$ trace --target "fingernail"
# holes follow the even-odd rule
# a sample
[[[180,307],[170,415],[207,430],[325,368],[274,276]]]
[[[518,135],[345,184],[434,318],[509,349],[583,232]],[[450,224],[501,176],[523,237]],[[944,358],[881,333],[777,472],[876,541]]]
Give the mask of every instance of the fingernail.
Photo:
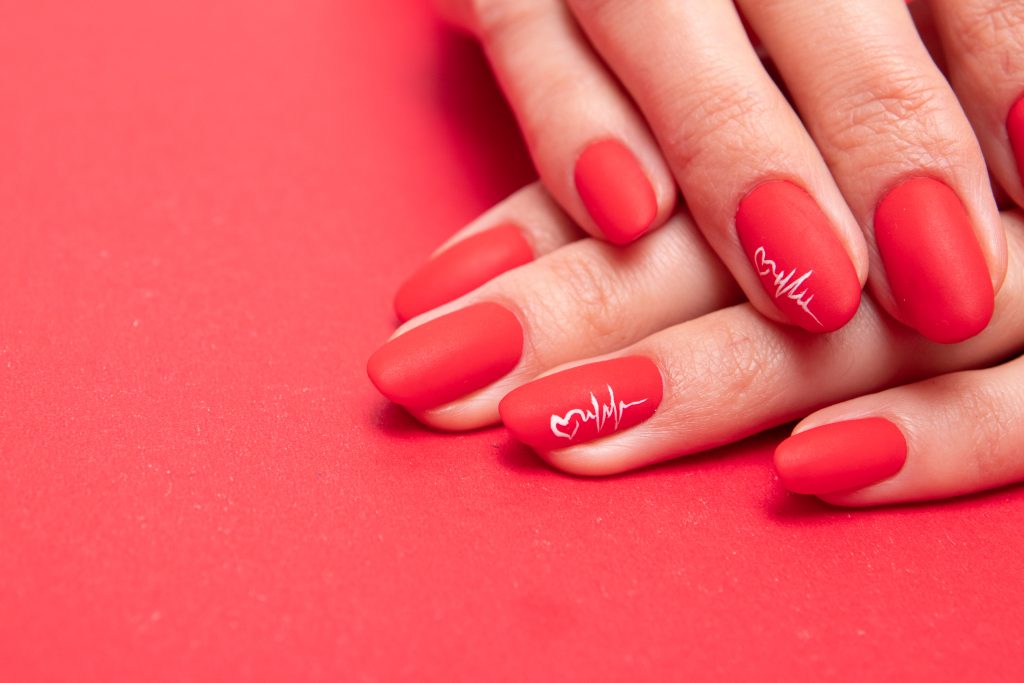
[[[795,493],[817,495],[856,490],[894,476],[902,468],[907,456],[907,444],[902,432],[892,422],[881,418],[865,418],[834,423],[810,429],[785,439],[777,448],[774,455],[775,468],[785,488]]]
[[[903,321],[931,340],[943,343],[955,343],[976,335],[988,324],[994,309],[994,293],[987,265],[964,206],[952,189],[942,182],[929,178],[919,177],[907,180],[889,192],[878,205],[875,215],[875,237],[886,274]]]
[[[457,298],[477,288],[500,274],[533,260],[533,251],[518,227],[512,224],[504,224],[467,237],[436,255],[400,286],[395,298],[394,305],[397,316],[404,321]]]
[[[1019,176],[1024,180],[1024,97],[1021,97],[1011,108],[1007,118],[1006,125],[1009,138],[1018,169]]]
[[[855,314],[860,302],[861,285],[849,255],[836,235],[830,222],[814,200],[805,190],[790,182],[781,180],[761,183],[741,200],[736,216],[736,229],[741,244],[766,290],[780,310],[790,322],[812,332],[830,332],[844,326]]]
[[[496,303],[479,303],[434,319],[391,340],[375,352],[368,361],[368,375],[379,391],[393,402],[412,408],[429,408],[445,404],[488,385],[507,374],[517,365],[522,353],[523,330],[515,315]]]
[[[624,244],[635,240],[649,229],[657,214],[657,202],[654,190],[642,167],[632,152],[619,141],[611,139],[591,143],[581,154],[575,165],[575,182],[577,190],[587,210],[605,237],[613,243]]]
[[[534,381],[511,392],[500,402],[499,411],[504,424],[516,438],[540,451],[556,450],[584,443],[623,431],[643,422],[654,414],[662,398],[662,376],[656,365],[646,357],[632,356],[597,362],[572,368]]]

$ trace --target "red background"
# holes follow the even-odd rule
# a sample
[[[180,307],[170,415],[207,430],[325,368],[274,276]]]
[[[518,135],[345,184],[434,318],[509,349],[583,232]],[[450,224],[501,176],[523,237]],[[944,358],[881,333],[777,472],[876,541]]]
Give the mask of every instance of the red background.
[[[687,678],[897,680],[1024,680],[1021,527],[1024,493],[1019,487],[944,504],[850,513],[782,494],[768,466],[774,436],[627,476],[590,482],[553,473],[498,429],[459,437],[430,434],[376,394],[364,376],[364,359],[392,328],[390,297],[401,278],[450,232],[533,176],[511,119],[474,46],[442,29],[422,2],[183,0],[163,3],[111,0],[76,3],[34,0],[0,5],[0,634],[0,677],[4,680],[602,680]]]

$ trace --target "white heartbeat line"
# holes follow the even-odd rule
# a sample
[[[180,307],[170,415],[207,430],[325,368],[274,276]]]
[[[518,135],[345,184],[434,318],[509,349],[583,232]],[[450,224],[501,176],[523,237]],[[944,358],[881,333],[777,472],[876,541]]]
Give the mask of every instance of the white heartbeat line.
[[[806,287],[801,291],[797,291],[814,272],[811,269],[793,281],[796,274],[795,268],[787,273],[779,271],[776,261],[767,258],[763,245],[755,250],[755,266],[761,276],[772,274],[776,288],[775,297],[780,298],[784,296],[793,301],[821,326],[820,320],[811,311],[809,306],[815,295],[807,296],[809,291]]]
[[[621,401],[616,402],[613,389],[610,385],[606,385],[609,395],[609,403],[605,404],[598,401],[593,392],[590,393],[591,405],[592,409],[574,409],[561,416],[553,414],[550,419],[550,429],[555,436],[572,440],[578,432],[580,425],[592,421],[596,423],[596,432],[601,433],[609,418],[614,419],[614,427],[612,431],[618,430],[621,420],[626,409],[646,402],[647,398],[628,403]],[[559,427],[566,427],[574,417],[579,419],[574,424],[571,432],[565,432]]]

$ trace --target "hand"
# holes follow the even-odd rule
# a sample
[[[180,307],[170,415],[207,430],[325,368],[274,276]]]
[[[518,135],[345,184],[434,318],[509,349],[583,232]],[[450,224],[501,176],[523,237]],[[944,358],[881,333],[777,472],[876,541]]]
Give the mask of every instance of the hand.
[[[840,504],[867,504],[953,495],[1015,481],[1024,476],[1022,459],[1024,396],[1021,360],[987,370],[973,370],[1024,350],[1024,224],[1009,214],[1011,270],[998,299],[992,325],[976,338],[954,347],[930,343],[892,320],[868,298],[851,324],[833,335],[815,335],[770,323],[742,303],[732,280],[681,215],[623,250],[589,239],[573,240],[572,227],[536,184],[512,197],[463,233],[479,234],[488,222],[531,225],[524,238],[545,254],[540,259],[506,272],[458,300],[412,320],[369,361],[370,376],[384,395],[408,407],[421,421],[441,429],[464,430],[492,424],[500,414],[509,430],[559,469],[581,475],[603,475],[629,470],[734,441],[833,403],[846,401],[810,416],[797,429],[868,417],[885,419],[895,428],[873,421],[853,444],[878,443],[880,453],[851,450],[842,429],[810,432],[779,447],[778,466],[783,482],[799,492],[815,493]],[[869,487],[862,491],[837,493],[837,488]],[[906,383],[939,375],[921,384]],[[871,478],[888,479],[874,487]]]
[[[699,228],[757,309],[768,317],[818,332],[840,328],[856,311],[860,286],[869,275],[874,298],[892,315],[935,341],[954,343],[982,330],[1005,272],[1005,243],[978,138],[998,179],[1018,203],[1024,203],[1024,191],[1013,158],[1011,138],[1024,150],[1024,109],[1013,104],[1024,89],[1024,6],[1003,0],[941,0],[930,3],[956,94],[930,58],[903,3],[896,0],[845,1],[741,0],[736,4],[760,37],[795,105],[795,110],[763,66],[731,1],[638,3],[619,0],[445,0],[440,7],[479,38],[519,120],[542,180],[560,205],[589,233],[624,243],[663,223],[671,214],[675,179]]]

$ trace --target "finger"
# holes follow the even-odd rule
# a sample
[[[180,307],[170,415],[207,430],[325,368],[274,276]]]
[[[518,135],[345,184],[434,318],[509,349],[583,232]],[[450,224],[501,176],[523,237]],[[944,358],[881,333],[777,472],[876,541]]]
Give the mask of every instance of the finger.
[[[741,0],[740,5],[771,55],[858,221],[866,231],[872,254],[870,283],[879,303],[895,317],[935,341],[950,343],[966,339],[983,329],[991,316],[993,296],[1005,273],[1005,243],[983,157],[958,100],[924,48],[904,3],[893,0],[826,0],[810,3],[800,0]]]
[[[993,175],[1019,206],[1024,206],[1024,187],[1021,182],[1021,170],[1024,166],[1024,94],[1024,4],[1002,0],[930,0],[933,17],[947,56],[949,77],[972,124]]]
[[[490,0],[474,3],[474,25],[496,75],[516,115],[542,181],[565,210],[590,234],[624,245],[665,221],[671,213],[677,192],[656,143],[636,109],[583,38],[560,0]]]
[[[800,423],[792,436],[779,445],[774,462],[782,483],[792,492],[817,495],[837,505],[862,506],[945,498],[994,488],[1024,480],[1024,357],[991,369],[959,372],[865,396],[817,412]]]
[[[371,380],[386,397],[404,406],[425,424],[449,430],[471,429],[498,421],[497,404],[506,392],[556,364],[621,348],[660,329],[735,302],[740,297],[733,281],[688,221],[677,216],[657,231],[627,247],[614,247],[593,239],[580,240],[500,276],[466,296],[410,321],[370,359],[367,367]]]
[[[867,254],[862,234],[819,153],[797,116],[761,64],[731,1],[638,3],[627,0],[570,0],[570,5],[595,46],[638,103],[659,140],[688,205],[705,236],[757,308],[767,316],[817,332],[837,330],[855,314],[867,269]]]
[[[399,320],[405,321],[468,293],[502,273],[529,262],[581,237],[582,233],[560,209],[540,183],[536,182],[518,191],[482,215],[447,241],[432,254],[428,261],[399,287],[394,300],[394,307]]]
[[[573,362],[511,392],[500,404],[501,419],[514,436],[531,446],[556,467],[576,474],[599,475],[625,471],[734,441],[809,413],[816,408],[919,378],[994,362],[1024,348],[1024,232],[1011,239],[1014,264],[1000,293],[992,324],[974,339],[956,346],[936,344],[889,320],[867,296],[852,323],[832,335],[815,335],[771,324],[745,304],[715,312],[664,331],[608,356]]]

